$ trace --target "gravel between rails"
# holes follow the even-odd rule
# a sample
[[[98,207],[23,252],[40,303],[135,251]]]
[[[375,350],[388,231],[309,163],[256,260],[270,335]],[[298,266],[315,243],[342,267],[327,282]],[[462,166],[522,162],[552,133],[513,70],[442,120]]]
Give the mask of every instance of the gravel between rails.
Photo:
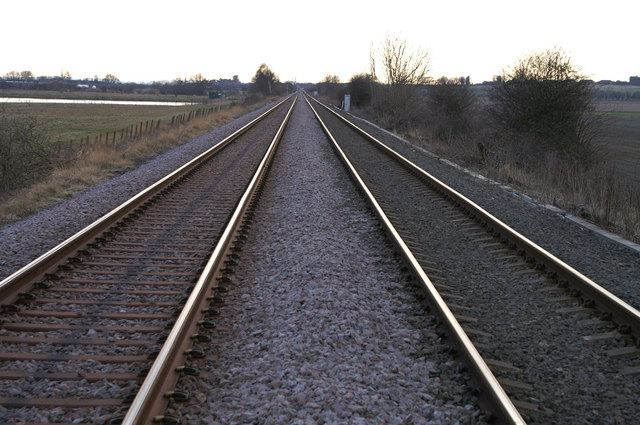
[[[214,145],[273,106],[274,102],[162,154],[133,170],[124,173],[81,193],[76,196],[18,222],[0,228],[0,281],[96,220],[133,196]]]
[[[316,424],[333,423],[374,424],[478,423],[481,413],[465,382],[465,376],[436,333],[430,317],[414,296],[399,261],[385,241],[383,233],[336,157],[306,103],[299,100],[273,165],[255,214],[251,231],[234,274],[232,287],[217,324],[226,331],[215,331],[212,343],[207,347],[218,360],[210,364],[198,364],[202,374],[196,378],[184,378],[177,387],[189,392],[194,399],[190,404],[173,406],[169,413],[177,413],[190,424],[282,424]]]

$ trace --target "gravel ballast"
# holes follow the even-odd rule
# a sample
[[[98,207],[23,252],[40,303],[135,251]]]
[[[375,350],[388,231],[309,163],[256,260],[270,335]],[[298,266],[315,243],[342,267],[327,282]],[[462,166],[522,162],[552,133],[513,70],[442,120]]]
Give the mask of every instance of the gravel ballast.
[[[411,291],[400,263],[388,245],[376,222],[335,156],[306,103],[299,101],[280,147],[253,220],[252,229],[233,277],[233,285],[218,323],[222,330],[208,348],[217,358],[216,362],[199,365],[204,369],[198,378],[187,378],[178,386],[193,395],[197,401],[188,406],[175,406],[190,423],[284,423],[307,424],[339,423],[422,424],[477,422],[480,413],[459,369],[460,365],[448,352],[428,316]]]

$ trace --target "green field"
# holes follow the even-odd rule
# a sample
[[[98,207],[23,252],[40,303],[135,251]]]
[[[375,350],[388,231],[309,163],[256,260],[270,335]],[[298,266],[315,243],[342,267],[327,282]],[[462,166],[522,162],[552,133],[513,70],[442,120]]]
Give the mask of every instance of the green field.
[[[604,112],[603,114],[606,116],[616,117],[625,118],[640,118],[640,112]]]
[[[620,176],[627,179],[635,185],[640,186],[640,102],[599,102],[596,109],[603,114],[605,142],[603,148],[606,159]]]
[[[214,106],[227,105],[232,101],[228,99],[219,99],[209,104],[199,104],[182,106],[126,105],[74,104],[4,103],[0,103],[0,112],[7,118],[25,116],[34,117],[45,129],[51,142],[61,140],[77,140],[106,133],[111,133],[141,122],[161,120],[161,124],[168,124],[174,116],[187,113],[205,106]]]
[[[99,100],[118,100],[141,101],[164,101],[201,103],[208,102],[208,96],[203,96],[179,95],[163,94],[121,93],[95,91],[91,90],[81,91],[56,91],[34,90],[10,89],[0,89],[0,97],[27,98],[60,99]]]

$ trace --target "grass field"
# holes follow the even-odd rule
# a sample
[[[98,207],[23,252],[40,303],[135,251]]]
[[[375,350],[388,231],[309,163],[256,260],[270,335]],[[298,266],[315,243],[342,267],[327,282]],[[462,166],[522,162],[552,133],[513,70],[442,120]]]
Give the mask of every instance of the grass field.
[[[605,155],[605,161],[609,162],[617,175],[640,188],[640,102],[599,102],[596,109],[604,115],[604,128],[605,142],[602,147]]]
[[[118,93],[95,91],[91,90],[83,91],[57,91],[35,90],[7,89],[0,89],[0,97],[29,98],[60,99],[110,100],[149,101],[167,101],[182,102],[203,103],[209,100],[207,96],[203,96],[159,94],[123,93]]]
[[[154,120],[166,124],[170,122],[172,117],[181,114],[200,108],[205,105],[200,104],[180,106],[105,105],[95,104],[48,104],[26,103],[0,103],[0,107],[6,118],[21,116],[30,116],[36,118],[44,127],[49,135],[50,141],[54,142],[60,140],[78,140],[87,136],[92,138],[97,135],[120,130],[133,124]],[[212,103],[205,106],[228,105],[231,101],[227,99],[219,99]]]
[[[207,132],[274,100],[274,98],[260,98],[251,104],[246,104],[237,97],[235,106],[212,111],[209,115],[200,116],[176,126],[161,125],[158,131],[150,132],[141,137],[119,140],[118,145],[102,143],[91,145],[91,150],[69,144],[63,147],[71,151],[63,158],[71,160],[58,163],[47,177],[34,183],[0,194],[0,225],[18,220],[34,212],[52,205],[117,174],[184,142]],[[25,115],[35,117],[47,125],[48,138],[53,144],[59,138],[77,141],[81,138],[119,129],[144,121],[161,119],[167,125],[172,117],[199,108],[230,104],[232,99],[224,98],[211,103],[185,106],[153,106],[73,104],[8,104],[0,105],[7,117]]]

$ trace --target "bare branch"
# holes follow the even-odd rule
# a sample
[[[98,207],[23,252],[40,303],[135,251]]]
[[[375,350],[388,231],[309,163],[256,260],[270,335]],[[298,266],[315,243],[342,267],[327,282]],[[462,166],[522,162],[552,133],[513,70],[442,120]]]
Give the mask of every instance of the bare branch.
[[[386,83],[393,86],[414,85],[422,85],[426,84],[431,80],[428,76],[429,57],[428,52],[421,49],[410,50],[407,41],[398,37],[391,39],[388,35],[383,44],[381,52],[382,63],[385,73],[386,79]]]

